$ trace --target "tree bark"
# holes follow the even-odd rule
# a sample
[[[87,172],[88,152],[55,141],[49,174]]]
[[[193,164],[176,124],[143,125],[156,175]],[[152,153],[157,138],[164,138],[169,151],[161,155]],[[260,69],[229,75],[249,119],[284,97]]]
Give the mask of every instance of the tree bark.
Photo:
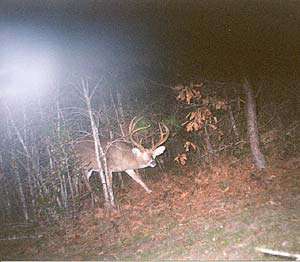
[[[103,188],[105,203],[108,208],[115,208],[115,204],[113,191],[111,183],[110,174],[108,174],[108,171],[106,157],[103,149],[101,145],[99,136],[98,129],[95,122],[92,110],[91,101],[91,96],[93,96],[89,94],[88,85],[84,81],[82,82],[83,94],[86,103],[87,109],[89,115],[92,131],[93,136],[95,145],[95,150],[96,158],[100,172],[99,173]]]
[[[125,122],[125,117],[124,110],[122,102],[121,95],[119,90],[116,91],[117,101],[117,109],[114,102],[115,111],[117,119],[120,129],[121,133],[123,138],[125,138],[126,134],[125,134],[123,126]],[[124,188],[124,180],[123,182],[122,172],[118,172],[118,177],[121,184],[121,188]],[[112,98],[112,99],[114,103],[113,96]]]
[[[28,221],[29,221],[29,216],[27,204],[23,187],[21,179],[18,168],[17,168],[15,159],[12,161],[14,161],[13,166],[14,164],[14,173],[16,176],[16,178],[19,190],[20,198],[22,206],[22,210],[24,215],[25,220]]]
[[[254,97],[253,92],[247,79],[245,77],[244,81],[243,86],[246,97],[246,110],[247,128],[249,139],[251,151],[255,166],[260,170],[265,168],[266,167],[265,158],[262,152],[261,151],[259,143],[259,135],[257,125],[257,120],[256,105]]]
[[[233,112],[231,105],[229,105],[228,109],[230,122],[232,130],[233,130],[234,134],[236,139],[239,140],[240,138],[239,130],[238,129],[235,118]]]
[[[212,156],[214,153],[212,145],[210,141],[210,138],[209,133],[207,129],[207,128],[206,124],[204,128],[205,132],[205,140],[207,151],[210,156]]]

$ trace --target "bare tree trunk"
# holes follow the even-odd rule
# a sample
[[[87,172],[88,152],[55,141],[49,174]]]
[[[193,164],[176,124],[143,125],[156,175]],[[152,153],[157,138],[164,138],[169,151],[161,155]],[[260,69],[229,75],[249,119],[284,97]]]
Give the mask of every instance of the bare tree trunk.
[[[231,105],[230,104],[228,109],[229,113],[229,117],[232,129],[234,133],[237,140],[239,140],[240,136],[239,131],[237,127],[236,121],[233,113]]]
[[[63,204],[63,207],[66,209],[68,209],[67,193],[66,186],[65,176],[60,172],[59,174],[60,186],[61,199]]]
[[[29,221],[28,207],[27,206],[26,200],[22,183],[19,172],[18,168],[17,168],[15,160],[13,158],[14,164],[13,162],[14,169],[14,173],[16,176],[16,178],[19,190],[20,198],[22,206],[22,209],[26,222]]]
[[[224,94],[224,98],[225,97],[228,104],[228,110],[229,118],[231,129],[231,131],[232,129],[235,136],[235,138],[238,142],[240,139],[240,133],[238,129],[237,123],[233,112],[232,107],[228,93],[228,92],[225,87],[223,90]],[[238,99],[236,100],[239,100],[239,96],[238,98],[237,95],[236,89],[235,87],[233,92],[235,96],[234,97]],[[239,109],[238,110],[239,112]]]
[[[117,95],[117,108],[114,102],[113,96],[112,98],[118,123],[119,125],[122,136],[123,137],[127,136],[126,135],[124,131],[123,126],[125,122],[125,118],[123,106],[120,93],[119,90],[116,91]],[[124,182],[123,180],[122,173],[120,172],[118,172],[118,177],[121,183],[121,188],[125,187],[124,186]]]
[[[73,186],[74,182],[72,178],[68,166],[69,168],[69,157],[67,152],[66,151],[64,146],[62,146],[62,151],[64,159],[63,163],[64,163],[66,170],[66,178],[67,182],[65,182],[65,186],[66,194],[68,193],[67,189],[69,188],[71,196],[71,208],[75,209],[74,208],[74,191]],[[60,110],[60,105],[58,101],[56,107],[57,107],[58,125],[58,134],[60,138],[61,125],[62,123],[65,127],[65,121],[63,113],[61,109]],[[69,141],[70,140],[69,133],[67,133],[67,137]],[[69,199],[67,196],[67,201]],[[68,187],[67,187],[67,183],[68,185]]]
[[[62,173],[61,171],[63,168],[60,162],[59,171],[60,189],[61,196],[61,200],[65,209],[68,209],[68,204],[67,199],[68,201],[67,193],[65,177]],[[60,137],[61,131],[61,117],[59,107],[59,103],[58,101],[56,105],[57,115],[57,130],[56,130],[58,137],[58,138],[61,143],[61,135]]]
[[[29,190],[31,199],[32,211],[33,217],[37,216],[36,215],[36,196],[34,194],[34,186],[32,176],[31,174],[28,174],[28,178]]]
[[[122,121],[123,120],[125,119],[120,119],[120,115],[119,110],[121,109],[117,107],[111,90],[110,88],[110,96],[112,104],[114,108],[115,113],[117,121],[118,124],[122,135],[124,138],[125,134],[123,130]],[[118,97],[117,96],[118,102],[117,100],[119,106],[119,102],[120,102]]]
[[[46,147],[49,159],[49,162],[50,174],[53,174],[54,170],[54,163],[52,154],[50,146],[50,144],[48,144],[47,147]],[[38,178],[37,180],[39,185],[38,186],[39,190],[40,188],[40,193],[43,195],[49,195],[49,191],[48,189],[43,182],[40,182]],[[59,208],[62,208],[62,205],[60,200],[58,196],[57,195],[56,200],[57,204]],[[57,187],[56,186],[52,181],[53,188]],[[43,194],[41,188],[43,188],[45,192],[45,194]],[[60,173],[59,175],[60,183],[61,183]]]
[[[257,122],[256,105],[254,97],[253,92],[247,79],[245,77],[243,85],[244,91],[246,95],[246,113],[247,125],[248,133],[250,144],[252,155],[254,162],[255,166],[260,170],[265,168],[266,167],[265,158],[261,151],[259,143],[259,135],[257,126]]]
[[[72,202],[72,206],[73,208],[74,200],[74,193],[73,184],[73,180],[69,171],[68,169],[67,172],[67,180],[69,185],[71,197]],[[66,163],[68,166],[68,159],[66,159]]]
[[[5,199],[7,200],[6,203],[7,209],[7,213],[8,221],[12,216],[12,206],[9,193],[8,190],[9,186],[7,182],[7,185],[4,186],[3,189],[4,187]]]
[[[0,188],[0,196],[1,194],[0,203],[1,212],[0,210],[1,217],[0,218],[1,220],[0,221],[4,224],[6,220],[7,214],[8,214],[6,206],[7,206],[6,203],[7,203],[5,195],[3,191],[2,192],[2,188]]]
[[[114,196],[112,187],[111,183],[110,174],[108,174],[108,171],[106,157],[103,149],[101,145],[99,136],[98,129],[95,122],[92,110],[91,101],[91,96],[93,96],[89,94],[88,85],[83,79],[82,81],[82,86],[84,98],[86,103],[89,116],[91,124],[92,131],[95,144],[95,148],[96,158],[99,170],[101,170],[99,173],[103,188],[105,203],[108,208],[115,208]],[[93,89],[92,94],[94,93],[97,86],[96,86],[94,90]]]
[[[26,221],[30,220],[29,219],[28,209],[24,192],[22,183],[17,165],[16,166],[16,161],[13,157],[12,162],[13,160],[13,165],[14,173],[16,174],[16,178],[18,185],[21,202],[22,208],[23,213]],[[7,104],[5,105],[13,127],[16,134],[25,152],[27,158],[30,158],[30,153],[26,144],[19,130],[16,125],[10,109]]]
[[[211,144],[209,134],[207,128],[207,127],[205,124],[204,131],[204,138],[206,145],[207,150],[209,158],[211,158],[212,155],[213,157],[214,151],[213,153],[213,148]]]
[[[32,177],[33,167],[39,167],[38,163],[39,153],[38,155],[38,150],[34,151],[34,150],[37,145],[37,144],[32,141],[32,148],[28,147],[30,139],[29,137],[31,133],[33,139],[33,132],[32,128],[31,130],[27,128],[27,123],[29,123],[26,112],[25,106],[23,105],[22,104],[23,124],[23,137],[24,143],[27,147],[26,151],[27,153],[26,164],[25,168],[27,175],[28,179],[29,193],[28,202],[31,202],[32,206],[32,217],[35,217],[36,213],[35,197],[33,193],[32,181]],[[33,151],[29,152],[29,150],[30,149]]]
[[[120,115],[119,120],[119,124],[123,138],[126,135],[124,131],[123,126],[125,122],[125,117],[123,105],[120,92],[119,91],[118,89],[117,92],[117,100],[118,110]]]

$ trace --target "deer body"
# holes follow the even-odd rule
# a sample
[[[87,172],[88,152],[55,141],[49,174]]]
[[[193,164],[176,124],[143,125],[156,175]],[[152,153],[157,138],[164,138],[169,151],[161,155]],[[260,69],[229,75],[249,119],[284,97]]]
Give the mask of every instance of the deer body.
[[[148,188],[139,175],[133,170],[149,167],[155,167],[156,163],[155,158],[163,153],[166,148],[162,145],[168,138],[170,132],[167,126],[163,124],[163,128],[159,123],[160,137],[158,143],[154,144],[154,140],[152,147],[149,149],[143,147],[141,143],[137,142],[133,137],[134,134],[146,127],[139,128],[135,128],[136,125],[141,118],[137,119],[133,118],[129,126],[129,137],[130,141],[125,140],[105,141],[107,142],[101,141],[101,145],[104,151],[106,160],[108,173],[107,176],[111,186],[112,182],[112,172],[125,172],[145,189],[147,193],[153,192]],[[102,172],[104,171],[99,169],[98,162],[96,158],[95,149],[95,144],[93,140],[84,140],[75,144],[75,150],[77,154],[82,161],[87,171],[87,178],[89,179],[93,171]]]
[[[138,169],[148,167],[155,167],[156,165],[155,157],[163,153],[165,149],[164,145],[158,148],[157,148],[155,152],[151,152],[151,149],[143,152],[139,149],[131,146],[130,144],[126,142],[119,141],[110,144],[110,142],[105,143],[107,148],[106,153],[106,157],[107,161],[108,171],[113,172],[119,172],[124,171],[128,169]],[[77,154],[85,165],[89,165],[91,169],[95,171],[99,171],[97,166],[97,162],[95,154],[95,147],[93,141],[83,141],[79,142],[75,145],[75,149]]]
[[[161,154],[166,150],[164,146],[159,147],[154,150],[148,150],[142,151],[126,142],[118,141],[113,143],[107,143],[106,157],[108,173],[119,172],[124,171],[145,189],[148,194],[152,192],[144,183],[138,174],[133,170],[149,167],[156,167],[155,157]],[[76,144],[75,147],[76,152],[85,167],[88,171],[87,174],[87,178],[89,179],[93,171],[100,172],[104,172],[101,170],[99,170],[96,158],[94,142],[92,141],[83,141]]]
[[[125,172],[145,189],[148,194],[152,192],[146,185],[138,174],[134,170],[150,167],[155,167],[156,163],[155,158],[160,155],[165,151],[165,146],[159,146],[166,141],[169,135],[168,127],[164,126],[166,131],[164,134],[160,125],[161,136],[160,137],[160,141],[149,149],[144,148],[141,144],[136,142],[133,138],[133,134],[142,129],[141,128],[133,130],[136,124],[133,119],[130,125],[129,131],[130,133],[130,142],[123,140],[109,141],[103,144],[102,146],[105,152],[109,180],[112,182],[112,172]],[[99,169],[96,158],[94,141],[88,140],[78,142],[75,146],[75,151],[81,160],[87,171],[87,178],[89,179],[93,171],[102,172],[104,171]]]

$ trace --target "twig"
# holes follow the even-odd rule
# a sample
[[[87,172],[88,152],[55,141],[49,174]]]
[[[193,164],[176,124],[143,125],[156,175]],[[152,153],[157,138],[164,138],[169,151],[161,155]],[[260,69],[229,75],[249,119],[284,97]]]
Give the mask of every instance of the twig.
[[[241,140],[235,143],[233,143],[226,145],[225,145],[218,149],[214,149],[213,152],[214,153],[216,153],[222,151],[227,148],[238,146],[239,144],[248,143],[244,140]],[[207,154],[204,154],[198,157],[201,158],[205,157],[209,155],[209,153],[205,153]]]
[[[286,252],[274,250],[269,249],[265,248],[256,248],[256,250],[266,254],[277,256],[293,258],[297,259],[296,260],[296,261],[300,261],[300,254],[293,254]]]
[[[43,237],[43,235],[30,235],[26,236],[25,235],[21,236],[13,236],[5,238],[0,238],[0,241],[18,240],[29,239],[38,239]]]

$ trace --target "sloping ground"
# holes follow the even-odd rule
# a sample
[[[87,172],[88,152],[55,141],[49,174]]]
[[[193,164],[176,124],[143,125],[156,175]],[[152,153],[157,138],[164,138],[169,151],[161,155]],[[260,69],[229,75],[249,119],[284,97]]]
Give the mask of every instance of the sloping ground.
[[[228,160],[215,165],[211,170],[204,172],[200,170],[184,169],[181,175],[169,172],[156,182],[147,181],[154,193],[150,195],[146,194],[136,185],[132,183],[126,192],[120,192],[117,196],[120,202],[121,212],[108,216],[101,208],[81,215],[80,219],[75,223],[66,220],[57,227],[49,229],[43,231],[44,237],[39,240],[25,243],[10,242],[1,247],[2,259],[45,259],[100,260],[191,259],[247,259],[274,260],[280,258],[267,256],[255,251],[255,247],[263,247],[296,253],[300,253],[300,158],[295,158],[288,161],[276,161],[270,169],[263,173],[255,173],[248,160],[242,163],[237,162],[232,166]]]

